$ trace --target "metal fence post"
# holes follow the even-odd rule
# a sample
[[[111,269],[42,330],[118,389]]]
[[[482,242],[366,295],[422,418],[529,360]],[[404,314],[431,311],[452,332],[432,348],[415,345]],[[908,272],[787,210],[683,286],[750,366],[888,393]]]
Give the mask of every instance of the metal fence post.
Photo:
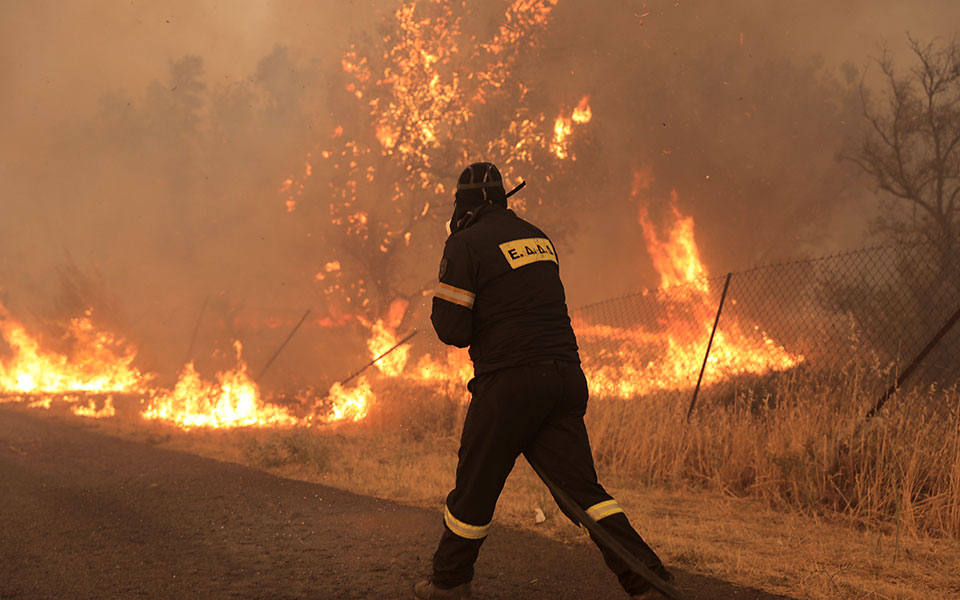
[[[708,342],[703,363],[701,368],[696,386],[694,390],[689,409],[688,408],[687,419],[689,419],[694,409],[704,373],[708,360],[713,341],[717,328],[719,320],[724,304],[730,282],[732,276],[732,272],[728,272],[724,285],[713,327]]]
[[[287,337],[268,361],[254,380],[254,381],[259,383],[260,380],[298,330],[312,310],[308,308],[301,318],[294,327]]]
[[[940,329],[930,340],[886,392],[880,397],[872,408],[866,414],[865,419],[871,419],[882,407],[886,402],[912,373],[915,369],[926,357],[960,318],[960,307],[948,318],[948,319]]]
[[[196,341],[202,320],[208,305],[210,297],[208,294],[204,300],[193,329],[185,359],[182,364],[186,364],[193,359],[193,352]]]

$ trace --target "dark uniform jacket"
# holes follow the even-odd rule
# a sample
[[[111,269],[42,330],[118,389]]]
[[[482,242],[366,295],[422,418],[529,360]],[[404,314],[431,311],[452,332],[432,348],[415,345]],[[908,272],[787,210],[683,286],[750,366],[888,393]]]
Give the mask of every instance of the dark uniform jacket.
[[[469,346],[476,376],[503,368],[553,360],[579,362],[578,348],[567,311],[564,291],[559,275],[558,255],[552,243],[540,229],[518,217],[513,211],[492,203],[483,206],[468,227],[451,235],[446,242],[440,268],[439,283],[433,299],[431,321],[441,341],[459,347]]]

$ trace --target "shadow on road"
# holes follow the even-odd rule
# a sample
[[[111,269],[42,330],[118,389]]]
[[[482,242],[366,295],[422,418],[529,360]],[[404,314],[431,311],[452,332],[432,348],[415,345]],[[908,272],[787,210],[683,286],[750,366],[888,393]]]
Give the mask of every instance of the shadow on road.
[[[749,587],[740,586],[704,575],[688,573],[678,569],[674,569],[675,574],[690,600],[723,600],[728,598],[739,600],[799,600],[795,597],[767,592]]]

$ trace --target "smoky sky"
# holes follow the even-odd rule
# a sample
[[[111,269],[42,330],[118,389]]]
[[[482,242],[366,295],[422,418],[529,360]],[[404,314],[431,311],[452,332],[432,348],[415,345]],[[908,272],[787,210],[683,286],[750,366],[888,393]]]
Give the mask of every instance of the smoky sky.
[[[4,158],[14,161],[22,144],[31,142],[58,118],[92,111],[101,93],[116,88],[136,90],[160,75],[167,59],[187,54],[203,55],[213,77],[238,78],[245,76],[262,56],[279,43],[315,56],[338,52],[350,34],[374,30],[377,18],[396,4],[387,1],[318,3],[305,0],[224,2],[213,0],[163,2],[95,0],[22,2],[3,0],[0,4],[0,72],[6,91],[0,99]],[[880,41],[889,40],[896,51],[907,31],[924,40],[953,33],[960,15],[960,6],[949,0],[911,2],[855,0],[803,2],[750,0],[734,2],[613,2],[619,8],[646,17],[624,25],[656,30],[663,15],[674,13],[681,21],[726,30],[731,44],[743,30],[746,42],[759,51],[799,56],[820,53],[836,62],[864,63]],[[690,31],[674,30],[673,41],[678,46],[697,44]]]
[[[304,153],[340,119],[324,102],[324,71],[336,71],[349,40],[379,38],[378,22],[396,8],[397,2],[221,1],[0,1],[0,300],[23,313],[52,312],[67,280],[98,281],[122,329],[160,369],[180,362],[198,311],[207,297],[210,336],[243,312],[274,315],[287,326],[320,301],[311,275],[336,256],[292,241],[309,234],[309,225],[288,216],[275,190],[286,176],[302,168]],[[908,61],[906,33],[922,40],[951,36],[960,22],[960,4],[952,0],[913,2],[856,0],[799,2],[757,0],[581,3],[560,0],[538,51],[515,68],[549,118],[589,94],[594,117],[585,197],[555,199],[558,213],[577,225],[562,243],[568,302],[572,307],[658,284],[645,253],[636,216],[641,203],[661,217],[673,190],[682,211],[694,216],[704,261],[713,273],[799,255],[811,256],[861,245],[876,200],[864,180],[834,156],[859,125],[850,87],[885,41],[898,61]],[[129,123],[139,122],[161,146],[178,144],[167,123],[139,121],[159,89],[171,90],[171,65],[189,56],[201,59],[202,128],[223,128],[230,152],[206,154],[199,165],[161,147],[135,146],[143,161],[117,142]],[[276,126],[246,127],[239,88],[284,90],[305,116],[296,124],[283,119],[284,101],[276,98]],[[251,339],[254,359],[268,355],[282,331],[259,338],[241,328],[228,334]],[[333,342],[336,334],[326,330],[291,350],[304,355]],[[649,174],[649,186],[630,198],[637,171]],[[323,375],[347,369],[351,361],[335,355]],[[439,257],[421,257],[429,276]]]

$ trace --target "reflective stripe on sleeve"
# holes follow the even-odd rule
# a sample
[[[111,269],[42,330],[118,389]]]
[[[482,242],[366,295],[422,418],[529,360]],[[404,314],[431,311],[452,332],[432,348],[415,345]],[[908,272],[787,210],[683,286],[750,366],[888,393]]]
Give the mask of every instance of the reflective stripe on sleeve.
[[[474,304],[475,294],[471,292],[440,282],[437,286],[435,293],[435,297],[457,304],[472,310]]]
[[[618,513],[623,513],[623,510],[615,500],[612,499],[607,501],[601,502],[592,506],[586,510],[587,514],[596,521],[600,520]]]
[[[489,523],[483,526],[476,526],[465,523],[455,518],[450,511],[448,507],[445,507],[444,520],[446,525],[452,532],[460,537],[467,539],[481,539],[486,536],[490,528],[491,524]]]

